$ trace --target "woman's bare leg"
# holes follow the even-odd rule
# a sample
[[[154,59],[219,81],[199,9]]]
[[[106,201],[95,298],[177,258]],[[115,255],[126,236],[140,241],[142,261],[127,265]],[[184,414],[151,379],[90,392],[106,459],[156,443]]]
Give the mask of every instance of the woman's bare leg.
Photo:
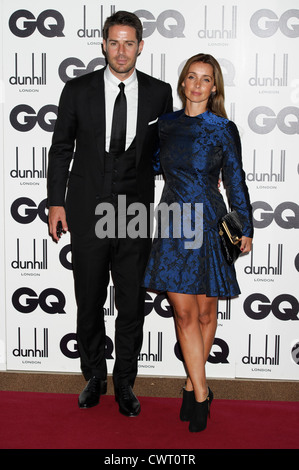
[[[169,292],[168,297],[174,309],[176,328],[188,375],[186,386],[186,390],[194,390],[196,401],[205,401],[207,394],[207,388],[205,370],[205,364],[209,355],[214,339],[217,323],[217,297],[207,297],[204,295],[194,295],[174,293]]]

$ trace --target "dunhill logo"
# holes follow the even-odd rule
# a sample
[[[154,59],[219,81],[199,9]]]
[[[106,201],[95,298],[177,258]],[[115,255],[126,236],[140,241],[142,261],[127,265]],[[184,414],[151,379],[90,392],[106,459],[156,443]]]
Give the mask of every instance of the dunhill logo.
[[[47,148],[42,146],[41,159],[40,157],[41,163],[41,167],[39,170],[36,166],[36,152],[33,146],[32,153],[32,159],[31,168],[24,169],[20,169],[19,160],[19,150],[17,146],[16,149],[15,168],[9,172],[12,178],[29,178],[33,179],[38,178],[47,178]]]
[[[231,21],[231,29],[225,28],[226,19],[225,16],[225,8],[229,8],[222,5],[221,29],[208,29],[207,22],[207,18],[208,8],[206,5],[204,8],[204,29],[199,30],[198,33],[199,38],[205,38],[234,39],[236,38],[237,22],[237,6],[232,6]],[[213,10],[213,17],[215,21],[214,12],[214,8]]]
[[[151,337],[151,332],[149,332],[148,335],[148,343],[147,352],[141,352],[138,358],[139,361],[151,361],[155,362],[162,361],[162,332],[158,332],[157,341],[157,352],[155,353],[152,352]]]
[[[20,241],[21,240],[17,239],[17,247],[16,260],[12,261],[11,265],[13,269],[41,269],[39,270],[47,269],[47,240],[43,238],[42,245],[42,259],[37,261],[36,239],[33,239],[33,251],[32,260],[21,260],[20,251]],[[28,251],[26,254],[28,255]]]
[[[268,182],[285,182],[285,160],[286,154],[285,150],[281,150],[280,157],[280,167],[278,172],[274,172],[274,152],[275,151],[271,150],[269,167],[267,172],[256,172],[256,150],[254,150],[253,155],[253,160],[252,171],[247,173],[246,176],[247,181]]]
[[[115,291],[114,286],[110,286],[109,289],[109,307],[106,308],[106,307],[103,308],[105,317],[106,316],[114,316],[114,305]]]
[[[43,328],[43,343],[40,348],[38,340],[37,328],[34,328],[33,339],[33,347],[28,349],[29,348],[23,348],[21,342],[21,330],[22,329],[18,328],[18,346],[11,353],[16,357],[22,357],[47,358],[49,353],[48,346],[49,343],[48,338],[48,328]]]
[[[260,55],[256,54],[255,68],[255,72],[254,77],[249,78],[249,85],[254,86],[264,86],[273,87],[278,86],[276,87],[288,86],[288,54],[283,54],[282,67],[282,72],[281,76],[278,76],[276,70],[276,54],[273,54],[272,69],[271,75],[264,77],[260,77],[259,68],[259,56]]]
[[[14,74],[9,79],[9,83],[12,85],[46,85],[46,53],[41,53],[40,75],[36,75],[36,62],[35,55],[36,54],[32,53],[31,60],[31,71],[30,75],[22,75],[24,76],[19,75],[18,53],[15,53],[15,70]]]
[[[99,26],[100,24],[100,28],[92,29],[87,27],[86,5],[84,5],[83,8],[83,27],[77,31],[77,36],[81,38],[96,38],[94,37],[101,38],[102,36],[102,31],[104,23],[106,17],[112,15],[115,11],[115,5],[111,5],[110,8],[110,15],[104,15],[103,9],[104,9],[103,5],[101,5],[100,10],[100,21],[96,21]]]
[[[225,310],[223,311],[218,310],[217,315],[218,321],[219,319],[224,320],[230,320],[231,316],[231,300],[230,298],[226,298],[225,300],[226,306]],[[218,302],[218,309],[219,307],[219,300]]]
[[[265,345],[264,354],[261,356],[252,356],[251,334],[249,334],[248,349],[248,354],[242,357],[242,361],[244,364],[263,365],[279,365],[280,342],[280,336],[275,334],[274,347],[274,355],[272,356],[268,355],[268,346],[269,348],[268,339],[268,335],[266,335],[265,341]]]
[[[271,266],[271,244],[268,244],[267,261],[265,265],[254,266],[254,246],[250,254],[251,258],[250,265],[245,266],[244,271],[246,274],[273,275],[282,275],[282,261],[283,245],[278,243],[277,250],[277,259],[276,266]]]
[[[160,74],[155,74],[154,69],[154,54],[151,54],[150,56],[151,60],[150,65],[150,70],[149,74],[152,76],[157,78],[163,81],[166,81],[166,54],[160,54],[160,62],[159,60],[160,66]],[[161,175],[156,175],[159,176]]]

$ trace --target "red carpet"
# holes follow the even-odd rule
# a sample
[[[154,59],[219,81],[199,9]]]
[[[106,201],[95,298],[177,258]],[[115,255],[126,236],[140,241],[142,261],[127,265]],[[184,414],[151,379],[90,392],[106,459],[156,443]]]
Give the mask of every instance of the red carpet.
[[[128,418],[121,415],[113,396],[102,396],[99,406],[86,410],[80,410],[77,405],[77,395],[60,394],[8,392],[2,391],[0,395],[0,449],[7,449],[299,449],[299,402],[279,402],[214,400],[207,429],[200,433],[189,433],[187,423],[181,423],[178,417],[181,400],[174,398],[157,398],[139,397],[142,409],[141,414],[135,418]]]

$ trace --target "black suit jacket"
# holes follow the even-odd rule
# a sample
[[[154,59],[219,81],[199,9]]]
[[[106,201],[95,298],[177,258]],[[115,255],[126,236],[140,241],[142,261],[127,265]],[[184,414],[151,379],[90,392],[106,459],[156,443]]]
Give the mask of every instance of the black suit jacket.
[[[48,178],[48,206],[65,206],[69,229],[79,234],[84,232],[94,221],[95,208],[101,195],[104,177],[105,126],[104,68],[74,79],[66,83],[60,98],[58,114],[49,155]],[[137,70],[138,86],[138,107],[136,141],[136,161],[137,185],[139,200],[147,206],[154,200],[154,175],[152,162],[154,154],[158,147],[158,129],[157,118],[163,114],[173,110],[171,86]],[[72,162],[71,172],[69,170]]]

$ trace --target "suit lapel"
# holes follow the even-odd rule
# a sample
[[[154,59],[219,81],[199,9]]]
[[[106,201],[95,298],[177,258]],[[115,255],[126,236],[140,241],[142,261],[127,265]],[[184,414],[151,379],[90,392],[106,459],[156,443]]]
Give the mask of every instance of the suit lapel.
[[[104,161],[105,139],[105,105],[104,82],[104,67],[93,75],[91,85],[88,91],[89,107],[91,115],[91,123],[90,123],[93,128],[97,146],[100,158],[99,159],[101,173],[105,172],[104,171]]]

